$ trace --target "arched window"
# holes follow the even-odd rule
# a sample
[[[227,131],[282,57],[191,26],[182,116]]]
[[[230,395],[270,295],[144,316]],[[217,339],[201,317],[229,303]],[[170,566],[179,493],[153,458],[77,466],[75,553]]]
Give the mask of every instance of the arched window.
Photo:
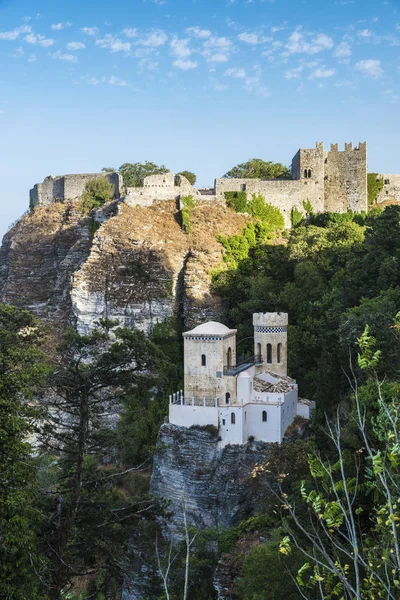
[[[231,424],[235,424],[235,413],[231,413]]]
[[[308,178],[311,178],[312,174],[311,169],[309,169],[308,172]]]
[[[246,424],[247,420],[247,414],[246,410],[244,414],[245,420],[244,418]]]
[[[268,364],[272,364],[272,344],[267,344],[267,362]]]
[[[201,357],[201,364],[202,366],[206,366],[206,355],[202,354]]]
[[[304,178],[308,178],[308,172],[306,168],[304,171]]]
[[[264,411],[262,413],[262,422],[267,422],[267,413],[268,412]]]
[[[280,363],[281,363],[281,357],[282,345],[280,342],[277,346],[277,362]]]
[[[262,352],[262,348],[261,343],[257,343],[257,359],[261,359]]]
[[[225,396],[226,404],[229,404],[230,400],[230,394],[228,391]]]
[[[229,346],[227,353],[227,366],[230,367],[232,366],[232,350]]]

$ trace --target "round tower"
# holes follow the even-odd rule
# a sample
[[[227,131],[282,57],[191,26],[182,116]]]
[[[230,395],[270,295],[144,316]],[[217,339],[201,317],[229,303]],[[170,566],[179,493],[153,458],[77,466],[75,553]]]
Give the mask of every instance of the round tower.
[[[269,371],[281,375],[287,376],[287,337],[288,313],[253,313],[254,339],[254,352],[256,356],[256,364],[262,365],[259,369],[263,371]],[[261,354],[261,359],[257,357]]]

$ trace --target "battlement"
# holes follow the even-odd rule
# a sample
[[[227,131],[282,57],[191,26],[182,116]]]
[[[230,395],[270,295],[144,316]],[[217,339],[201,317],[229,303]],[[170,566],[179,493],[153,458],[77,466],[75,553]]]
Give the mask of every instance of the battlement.
[[[265,327],[286,327],[288,324],[288,314],[279,312],[269,313],[253,313],[253,326],[258,327],[260,326]]]
[[[336,143],[330,145],[330,153],[338,153],[340,152],[345,153],[356,152],[365,153],[366,155],[367,147],[367,143],[365,142],[359,142],[358,146],[353,147],[353,143],[349,142],[344,144],[344,150],[339,150],[339,145],[340,144]]]

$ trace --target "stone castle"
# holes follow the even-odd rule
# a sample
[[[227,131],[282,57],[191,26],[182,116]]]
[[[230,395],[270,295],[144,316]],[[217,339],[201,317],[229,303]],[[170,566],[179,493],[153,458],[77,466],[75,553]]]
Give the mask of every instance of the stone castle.
[[[186,427],[213,425],[219,429],[221,447],[231,444],[245,444],[249,438],[270,443],[281,443],[287,429],[298,415],[309,420],[312,402],[298,398],[298,387],[295,380],[287,377],[287,335],[288,315],[284,313],[257,313],[253,315],[254,335],[254,356],[238,359],[236,352],[236,330],[217,322],[207,322],[184,333],[184,389],[170,396],[169,419],[170,424]]]
[[[87,182],[91,179],[105,176],[114,186],[115,196],[129,205],[149,206],[156,200],[178,200],[183,196],[191,195],[197,199],[213,201],[225,202],[225,192],[261,193],[267,201],[280,209],[285,219],[286,226],[290,226],[291,209],[296,208],[304,213],[303,202],[307,200],[311,202],[314,212],[345,212],[350,209],[355,212],[366,211],[368,207],[367,178],[367,142],[361,143],[355,147],[350,143],[345,144],[344,150],[339,150],[338,144],[332,144],[329,151],[324,149],[323,143],[317,142],[315,148],[298,150],[292,161],[292,180],[272,180],[220,178],[215,180],[213,188],[194,188],[184,176],[176,176],[171,172],[161,175],[146,176],[142,187],[124,188],[122,177],[117,173],[103,173],[57,176],[48,176],[42,183],[36,184],[30,192],[30,206],[47,205],[58,201],[77,200],[81,195]],[[386,175],[380,175],[384,181],[384,188],[378,198],[378,202],[386,200],[400,200],[400,175]]]

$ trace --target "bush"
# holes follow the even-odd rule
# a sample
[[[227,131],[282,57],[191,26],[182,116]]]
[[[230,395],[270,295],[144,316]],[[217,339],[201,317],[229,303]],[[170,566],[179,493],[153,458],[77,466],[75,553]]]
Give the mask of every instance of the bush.
[[[112,200],[114,195],[114,186],[104,177],[89,180],[86,185],[80,201],[81,210],[87,215],[91,210],[99,208],[106,202]]]
[[[191,209],[196,206],[196,202],[191,194],[190,196],[182,196],[180,200],[182,205],[181,214],[181,224],[182,228],[185,233],[190,233],[191,231],[190,217]]]
[[[246,192],[224,192],[225,197],[227,206],[239,213],[247,212],[247,196]]]
[[[203,431],[208,433],[213,436],[211,437],[217,438],[218,436],[218,428],[212,424],[208,424],[203,426],[199,425],[192,425],[189,429],[194,430]]]
[[[376,201],[378,196],[382,190],[384,184],[383,179],[379,177],[377,173],[368,173],[367,178],[368,200],[368,205],[373,205]]]
[[[282,213],[278,208],[266,202],[264,197],[260,194],[252,194],[251,199],[247,202],[249,214],[261,220],[270,232],[284,229],[284,219]]]
[[[303,223],[303,216],[302,212],[295,207],[292,207],[291,214],[291,224],[292,228],[293,228]]]

